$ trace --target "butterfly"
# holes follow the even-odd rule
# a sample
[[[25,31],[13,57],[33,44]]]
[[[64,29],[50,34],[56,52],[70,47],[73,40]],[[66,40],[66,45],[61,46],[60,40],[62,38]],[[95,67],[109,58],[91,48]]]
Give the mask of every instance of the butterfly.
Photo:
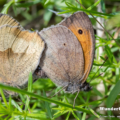
[[[90,20],[88,16],[83,12],[77,12],[70,16],[71,17],[66,18],[61,22],[55,26],[52,26],[41,31],[39,33],[41,37],[45,42],[45,49],[42,56],[41,61],[39,65],[41,68],[50,79],[56,84],[64,88],[66,92],[73,93],[81,91],[88,91],[92,88],[90,86],[86,81],[86,80],[92,67],[93,62],[94,58],[95,48],[95,41],[93,28]]]
[[[41,56],[45,46],[44,42],[40,37],[40,36],[38,32],[34,32],[27,30],[26,30],[14,19],[8,15],[4,14],[0,14],[0,83],[11,86],[23,88],[26,84],[28,80],[29,74],[30,72],[34,73],[40,61]],[[5,95],[12,95],[16,94],[14,92],[6,91],[5,90]]]

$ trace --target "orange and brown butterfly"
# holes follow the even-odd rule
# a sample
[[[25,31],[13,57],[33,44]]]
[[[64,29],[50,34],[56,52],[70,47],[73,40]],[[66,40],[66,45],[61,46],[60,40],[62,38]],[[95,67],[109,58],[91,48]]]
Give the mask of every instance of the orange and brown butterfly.
[[[91,88],[88,83],[85,82],[87,78],[92,67],[94,57],[95,45],[94,33],[92,25],[90,20],[88,16],[83,12],[77,12],[75,13],[69,17],[64,19],[62,22],[55,26],[49,27],[51,28],[44,29],[40,31],[40,35],[46,43],[45,50],[43,53],[40,64],[39,64],[41,68],[52,81],[58,85],[64,87],[66,92],[74,93],[81,90],[86,91],[90,90]]]
[[[40,37],[39,33],[37,32],[32,32],[28,30],[24,30],[24,28],[20,26],[20,24],[14,19],[8,15],[4,14],[0,14],[0,83],[12,86],[19,87],[24,87],[28,80],[29,74],[31,71],[33,74],[38,65],[40,61],[41,56],[44,49],[44,42]],[[11,95],[15,94],[13,92],[5,91],[6,94],[11,94]]]
[[[74,14],[62,21],[60,24],[61,25],[65,26],[73,32],[80,42],[80,44],[81,44],[84,56],[85,65],[84,66],[84,74],[82,79],[82,83],[84,83],[87,78],[92,67],[93,60],[94,60],[95,44],[94,34],[93,27],[89,18],[84,12],[78,12]]]

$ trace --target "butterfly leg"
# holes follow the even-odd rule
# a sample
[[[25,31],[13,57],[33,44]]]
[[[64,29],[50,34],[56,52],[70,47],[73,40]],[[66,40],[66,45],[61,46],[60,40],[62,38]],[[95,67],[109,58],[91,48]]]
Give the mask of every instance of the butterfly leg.
[[[77,98],[80,91],[80,89],[79,89],[74,99],[73,107],[74,109],[76,98]]]

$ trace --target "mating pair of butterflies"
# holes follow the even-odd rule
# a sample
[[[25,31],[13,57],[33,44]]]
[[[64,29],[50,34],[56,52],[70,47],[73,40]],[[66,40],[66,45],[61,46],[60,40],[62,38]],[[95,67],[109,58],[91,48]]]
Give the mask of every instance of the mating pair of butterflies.
[[[39,65],[42,70],[37,71],[38,73],[42,71],[56,84],[65,88],[65,91],[69,92],[74,93],[81,90],[89,90],[90,86],[85,82],[92,67],[93,59],[94,59],[95,43],[94,34],[91,22],[88,16],[83,12],[77,12],[75,13],[58,24],[45,29],[39,32],[32,32],[24,29],[16,20],[9,16],[4,14],[0,14],[0,83],[12,86],[19,87],[23,87],[27,83],[28,79],[29,73],[32,72],[34,76],[42,77],[42,75],[38,75],[35,71]],[[12,94],[14,93],[6,91],[6,94]]]

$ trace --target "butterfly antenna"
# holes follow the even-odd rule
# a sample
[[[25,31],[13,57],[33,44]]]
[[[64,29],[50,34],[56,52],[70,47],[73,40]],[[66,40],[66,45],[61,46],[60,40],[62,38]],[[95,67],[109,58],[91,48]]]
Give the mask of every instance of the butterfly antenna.
[[[54,97],[56,95],[65,88],[68,86],[65,86],[63,87],[56,93],[52,96],[50,98]]]
[[[96,77],[95,76],[97,73],[102,67],[107,60],[109,58],[107,57],[100,67],[97,71],[89,82],[89,83],[94,79],[98,77],[102,75],[103,73],[100,74]],[[95,78],[94,78],[94,77],[95,77]]]
[[[77,98],[80,91],[79,89],[74,99],[73,107],[74,109],[76,98]]]
[[[53,10],[49,9],[48,10],[58,16],[60,16],[64,18],[68,17],[72,14],[58,14],[60,13]]]
[[[55,10],[48,9],[48,10],[56,15],[58,15],[59,12],[53,11]]]

